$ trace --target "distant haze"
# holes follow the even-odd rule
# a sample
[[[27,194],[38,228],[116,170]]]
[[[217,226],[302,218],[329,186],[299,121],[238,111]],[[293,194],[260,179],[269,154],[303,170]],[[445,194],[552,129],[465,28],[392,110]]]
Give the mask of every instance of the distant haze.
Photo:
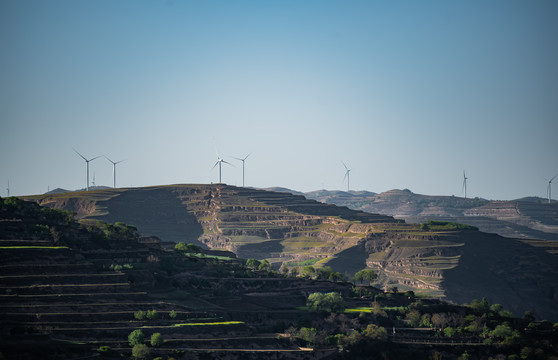
[[[351,189],[381,192],[396,188],[423,194],[462,196],[463,170],[468,174],[467,196],[491,199],[513,199],[529,196],[546,197],[546,179],[558,174],[558,2],[552,0],[430,1],[213,1],[7,0],[0,2],[0,196],[7,196],[8,180],[11,195],[39,194],[56,188],[77,189],[85,187],[85,163],[71,148],[89,158],[104,154],[114,161],[128,159],[117,165],[117,185],[121,187],[181,183],[209,183],[218,181],[216,146],[220,156],[235,166],[222,165],[222,178],[225,183],[242,186],[242,163],[232,157],[242,158],[252,153],[246,161],[246,185],[262,188],[280,186],[304,192],[325,188],[346,190],[344,161],[350,171]],[[103,157],[90,162],[90,185],[112,186],[112,164]],[[553,193],[558,195],[558,177]]]

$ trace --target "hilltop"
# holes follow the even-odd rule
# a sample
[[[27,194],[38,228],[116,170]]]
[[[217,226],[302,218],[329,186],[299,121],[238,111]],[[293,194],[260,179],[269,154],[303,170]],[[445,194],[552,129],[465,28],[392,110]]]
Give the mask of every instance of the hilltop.
[[[472,227],[445,222],[434,222],[429,225],[409,224],[389,216],[351,210],[346,207],[322,203],[292,194],[220,185],[173,185],[130,189],[111,189],[99,191],[36,196],[27,198],[44,205],[76,212],[78,217],[86,220],[119,221],[135,225],[141,233],[156,236],[164,241],[174,243],[181,241],[196,244],[208,249],[233,251],[240,258],[267,259],[276,270],[281,267],[300,268],[310,265],[316,268],[329,266],[349,278],[360,269],[371,268],[378,272],[377,286],[388,289],[394,286],[430,296],[443,297],[451,301],[462,302],[485,296],[489,301],[500,303],[518,315],[529,309],[547,319],[558,319],[558,311],[554,305],[558,299],[557,265],[554,243],[544,242],[529,243],[492,234],[483,233]]]

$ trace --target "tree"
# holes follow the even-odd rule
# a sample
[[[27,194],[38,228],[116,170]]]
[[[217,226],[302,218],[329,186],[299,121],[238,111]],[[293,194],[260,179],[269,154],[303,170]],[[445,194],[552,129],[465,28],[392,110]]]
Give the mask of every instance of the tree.
[[[371,313],[373,314],[375,318],[382,317],[387,317],[387,312],[381,309],[381,305],[377,302],[373,302],[371,305]]]
[[[440,329],[441,329],[445,328],[448,323],[448,318],[447,314],[443,313],[436,313],[432,316],[431,321],[435,328]]]
[[[296,267],[296,266],[290,269],[290,276],[293,277],[297,277],[299,273],[299,267]]]
[[[301,271],[301,275],[305,278],[312,278],[315,276],[316,272],[316,271],[313,266],[309,265],[305,266],[304,266]]]
[[[144,336],[143,332],[139,329],[136,329],[129,334],[128,339],[129,345],[132,347],[138,344],[142,344],[144,341]]]
[[[340,293],[331,292],[326,294],[320,293],[314,293],[310,294],[307,301],[307,305],[311,310],[320,311],[339,312],[343,311],[345,307],[344,300]]]
[[[472,310],[478,313],[486,313],[490,310],[490,306],[486,298],[482,298],[482,299],[479,303],[479,301],[475,299],[471,302],[471,306]]]
[[[443,331],[444,335],[447,337],[452,337],[454,336],[456,332],[454,328],[447,326],[449,327],[444,328]]]
[[[421,314],[419,310],[413,309],[407,314],[406,318],[410,320],[410,325],[414,327],[419,326],[420,322]]]
[[[137,320],[144,320],[146,316],[146,312],[141,310],[134,312],[134,318]]]
[[[150,342],[153,347],[157,347],[161,346],[164,342],[164,340],[161,334],[159,333],[154,333],[151,337],[151,338]]]
[[[258,270],[271,270],[271,264],[265,259],[261,261],[258,267]]]
[[[374,324],[369,324],[364,331],[364,333],[367,337],[371,339],[383,341],[383,340],[387,340],[388,337],[387,332],[385,328]]]
[[[137,344],[133,346],[132,351],[132,356],[136,359],[148,359],[150,354],[150,351],[148,347],[144,344]]]
[[[359,271],[354,275],[353,280],[353,281],[358,282],[368,282],[368,285],[372,285],[371,284],[377,277],[377,275],[375,271],[371,269],[364,269]]]
[[[255,269],[259,267],[260,263],[258,260],[251,258],[246,261],[246,265],[248,268]]]
[[[177,316],[177,312],[175,310],[171,310],[169,313],[169,317],[172,319],[175,319]]]
[[[490,310],[496,314],[498,315],[503,310],[503,306],[500,304],[494,304],[490,306]]]
[[[174,250],[178,252],[183,254],[190,253],[200,253],[202,249],[198,246],[191,244],[185,244],[184,242],[180,242],[175,245]]]
[[[146,315],[147,319],[152,320],[154,320],[158,318],[158,313],[157,311],[153,309],[154,310],[148,310],[146,313]]]

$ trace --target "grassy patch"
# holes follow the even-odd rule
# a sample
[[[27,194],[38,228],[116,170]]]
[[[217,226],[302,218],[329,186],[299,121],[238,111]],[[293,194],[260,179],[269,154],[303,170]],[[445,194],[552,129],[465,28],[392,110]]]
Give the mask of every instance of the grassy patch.
[[[244,324],[244,322],[240,321],[227,321],[223,322],[214,322],[194,323],[186,323],[174,324],[169,327],[175,327],[194,326],[210,326],[229,325],[233,325]]]
[[[345,309],[344,313],[370,313],[372,310],[372,308],[368,307],[356,307],[358,308],[353,308]]]
[[[320,260],[319,258],[315,258],[313,259],[308,259],[303,261],[297,262],[289,262],[285,265],[292,266],[304,266],[313,265]]]

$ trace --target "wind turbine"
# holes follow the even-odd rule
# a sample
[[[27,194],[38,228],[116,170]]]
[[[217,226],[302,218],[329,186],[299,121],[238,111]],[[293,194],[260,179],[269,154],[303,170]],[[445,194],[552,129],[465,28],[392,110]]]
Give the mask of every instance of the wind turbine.
[[[463,185],[462,190],[464,193],[465,200],[467,197],[467,180],[468,178],[466,176],[465,171],[463,171]]]
[[[245,161],[251,154],[251,153],[242,159],[243,158],[234,158],[242,162],[243,176],[243,188],[245,185],[245,167]]]
[[[548,202],[550,205],[551,201],[551,184],[555,177],[556,178],[558,175],[558,174],[556,175],[550,179],[549,180],[547,179],[548,184],[547,188]]]
[[[116,188],[116,166],[117,164],[122,162],[126,160],[122,160],[115,162],[110,159],[105,155],[103,155],[105,158],[113,164],[113,188]]]
[[[86,159],[83,155],[78,152],[77,150],[73,149],[77,154],[85,160],[86,164],[86,174],[87,178],[86,185],[86,191],[89,191],[89,162],[94,160],[100,157],[100,156],[95,157],[90,159]]]
[[[346,170],[346,172],[343,181],[347,178],[347,190],[349,193],[350,185],[350,171],[353,169],[348,169],[348,168],[343,161],[341,161]]]
[[[10,197],[10,188],[9,181],[8,179],[7,188],[7,197]]]
[[[224,163],[228,164],[234,167],[234,165],[233,165],[221,158],[220,157],[217,150],[217,148],[215,145],[215,149],[217,156],[217,161],[213,167],[212,169],[214,169],[218,164],[219,166],[219,184],[221,184],[221,164]]]

